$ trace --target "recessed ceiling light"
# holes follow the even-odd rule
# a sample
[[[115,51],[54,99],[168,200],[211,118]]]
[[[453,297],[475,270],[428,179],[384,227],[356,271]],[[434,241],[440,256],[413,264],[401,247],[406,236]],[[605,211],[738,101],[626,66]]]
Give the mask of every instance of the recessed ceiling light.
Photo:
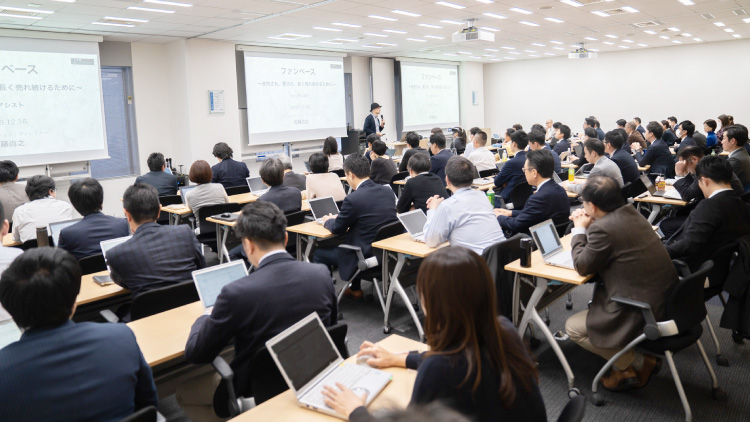
[[[426,38],[437,39],[445,39],[445,37],[432,35],[425,35],[422,37]]]
[[[324,27],[313,27],[312,29],[328,31],[340,32],[342,31],[341,29]]]
[[[436,4],[444,6],[449,7],[456,9],[463,9],[466,7],[461,5],[460,5],[444,1],[439,1],[434,4]]]
[[[741,38],[741,35],[739,34],[733,34],[732,36],[736,38]]]
[[[498,49],[488,48],[483,49],[486,51],[496,52],[500,51]]]
[[[613,42],[609,42],[605,41],[604,43],[603,41],[603,44],[610,45],[614,45],[614,44]]]
[[[526,21],[521,21],[518,23],[523,24],[529,26],[537,27],[541,25],[534,23]]]
[[[419,26],[436,29],[440,29],[444,28],[441,26],[430,24],[426,24],[422,23],[417,25]]]
[[[124,18],[116,17],[106,16],[102,19],[111,20],[121,21],[128,22],[135,22],[144,23],[149,22],[148,20],[129,18]]]
[[[350,24],[346,23],[335,22],[331,24],[333,25],[356,28],[360,28],[361,26],[362,25]]]
[[[194,6],[192,4],[176,2],[160,0],[143,0],[143,2],[156,4],[173,6],[182,7],[190,7]]]
[[[627,39],[623,39],[622,41],[628,43],[634,43],[634,41],[632,40]]]
[[[328,41],[321,41],[320,43],[327,44],[336,45],[340,45],[344,44],[342,42]]]
[[[399,20],[395,18],[386,17],[378,15],[368,15],[368,17],[376,19],[384,20],[393,22]]]
[[[619,37],[618,36],[611,34],[605,34],[606,37],[615,39]]]
[[[487,12],[488,13],[483,13],[484,16],[490,17],[498,19],[507,19],[507,17],[505,16],[493,13]]]
[[[565,44],[564,43],[559,41],[552,40],[552,41],[549,42],[551,43],[561,45]]]
[[[696,38],[698,37],[692,39],[697,42],[701,42],[704,41],[700,38]]]
[[[390,12],[403,15],[411,17],[420,17],[421,15],[419,14],[401,10],[393,10]]]
[[[590,13],[592,13],[599,16],[604,17],[609,17],[609,14],[606,13],[602,11],[594,11]]]
[[[171,14],[176,12],[172,10],[159,9],[140,7],[135,6],[131,6],[126,9],[151,12],[160,13]]]
[[[662,35],[658,37],[663,39],[667,40],[671,38],[670,37]]]
[[[556,23],[564,23],[564,21],[556,18],[550,17],[546,17],[543,19]]]
[[[483,26],[479,28],[482,29],[493,32],[498,32],[501,30],[496,28]]]
[[[591,41],[598,41],[598,39],[593,37],[584,37],[584,39]]]
[[[583,5],[583,4],[577,1],[573,0],[560,0],[560,2],[574,7],[582,7]]]
[[[91,24],[109,26],[126,27],[131,28],[136,26],[131,24],[117,23],[97,22],[91,22]]]
[[[677,0],[681,3],[688,6],[696,4],[691,0]]]
[[[514,50],[517,48],[508,46],[504,46],[500,48],[510,50]]]
[[[637,13],[640,11],[632,7],[626,6],[621,9],[629,13]]]
[[[726,25],[722,22],[714,22],[714,26],[715,25],[719,27],[723,27]]]
[[[366,33],[362,34],[365,35],[377,37],[389,37],[388,35],[373,33]]]
[[[677,40],[672,40],[672,42],[678,44],[682,44],[682,42]]]
[[[440,22],[449,24],[458,25],[464,25],[464,22],[462,22],[451,20],[441,20]]]
[[[656,32],[651,30],[645,30],[644,32],[648,34],[652,35],[656,34]]]
[[[523,9],[517,7],[513,7],[508,10],[510,10],[519,13],[529,15],[529,14],[533,14],[533,12]]]
[[[397,30],[387,29],[386,29],[382,31],[385,32],[386,32],[398,34],[407,34],[407,32],[405,31]]]
[[[729,33],[733,33],[734,31],[733,29],[729,28],[725,28],[724,31]]]
[[[670,28],[666,28],[670,31],[675,32],[679,32],[680,30],[679,28],[673,27],[668,27]]]
[[[640,43],[636,45],[639,45],[637,46],[644,47],[648,47],[648,45],[646,44]]]
[[[4,10],[8,10],[22,12],[36,13],[45,14],[50,14],[54,13],[53,11],[30,9],[12,7],[4,6],[0,6],[0,9]],[[16,16],[20,16],[22,15],[18,15]]]

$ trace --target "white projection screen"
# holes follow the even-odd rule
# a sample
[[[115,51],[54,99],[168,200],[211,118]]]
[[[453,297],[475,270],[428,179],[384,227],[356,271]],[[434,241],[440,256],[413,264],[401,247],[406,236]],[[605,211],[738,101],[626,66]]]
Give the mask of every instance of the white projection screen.
[[[342,57],[321,56],[245,51],[244,56],[249,145],[253,145],[321,139],[330,136],[338,137],[347,136],[343,61]]]
[[[0,37],[0,158],[13,160],[19,166],[28,166],[108,158],[104,119],[98,43],[77,41]]]
[[[400,61],[401,87],[401,99],[403,114],[403,131],[414,131],[430,129],[434,127],[448,127],[459,126],[459,105],[458,66],[454,65]]]

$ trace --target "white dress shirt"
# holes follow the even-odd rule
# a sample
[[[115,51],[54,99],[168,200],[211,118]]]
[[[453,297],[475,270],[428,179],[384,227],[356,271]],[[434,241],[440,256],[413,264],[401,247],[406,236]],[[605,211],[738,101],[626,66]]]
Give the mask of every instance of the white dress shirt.
[[[50,196],[45,198],[35,200],[22,205],[16,208],[12,218],[13,222],[13,237],[15,241],[25,242],[29,240],[36,239],[36,227],[45,227],[50,223],[73,219],[74,215],[74,210],[71,204],[54,198]]]
[[[474,164],[478,171],[488,170],[496,168],[494,153],[488,150],[487,146],[483,146],[474,150],[468,157],[469,161],[470,161]]]

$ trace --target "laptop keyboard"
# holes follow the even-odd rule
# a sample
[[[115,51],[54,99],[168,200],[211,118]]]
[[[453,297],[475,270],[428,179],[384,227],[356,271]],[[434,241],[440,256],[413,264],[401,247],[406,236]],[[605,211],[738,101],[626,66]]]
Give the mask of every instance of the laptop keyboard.
[[[340,383],[349,388],[351,388],[355,383],[368,374],[371,368],[361,365],[345,364],[340,366],[311,389],[302,399],[304,403],[318,407],[325,408],[329,407],[325,405],[322,393],[324,386],[335,386],[336,383]]]

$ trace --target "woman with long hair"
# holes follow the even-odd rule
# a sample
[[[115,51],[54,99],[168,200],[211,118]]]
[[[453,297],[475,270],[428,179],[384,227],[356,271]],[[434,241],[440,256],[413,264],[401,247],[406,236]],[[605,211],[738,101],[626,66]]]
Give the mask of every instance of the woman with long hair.
[[[477,421],[522,421],[529,422],[546,421],[546,413],[543,400],[538,387],[538,373],[514,327],[505,317],[497,318],[495,284],[484,260],[471,250],[460,247],[445,247],[427,256],[420,267],[417,279],[417,289],[425,315],[424,329],[429,351],[424,353],[396,354],[370,342],[364,342],[357,356],[370,356],[366,363],[375,368],[404,367],[418,370],[410,404],[415,405],[438,401]],[[364,407],[365,398],[358,396],[343,385],[325,387],[324,393],[326,404],[352,421],[366,421],[372,418]]]
[[[465,131],[461,127],[457,127],[453,129],[453,140],[450,148],[456,150],[457,155],[463,154],[466,148],[467,142],[467,136]]]
[[[338,145],[335,137],[329,136],[324,140],[323,149],[323,153],[328,157],[329,167],[328,171],[341,170],[343,169],[343,157],[338,151]]]
[[[717,140],[717,144],[720,146],[723,138],[723,134],[726,128],[731,125],[730,120],[731,116],[725,115],[727,114],[723,114],[719,116],[718,115],[718,119],[721,124],[721,126],[717,132],[716,131]]]

